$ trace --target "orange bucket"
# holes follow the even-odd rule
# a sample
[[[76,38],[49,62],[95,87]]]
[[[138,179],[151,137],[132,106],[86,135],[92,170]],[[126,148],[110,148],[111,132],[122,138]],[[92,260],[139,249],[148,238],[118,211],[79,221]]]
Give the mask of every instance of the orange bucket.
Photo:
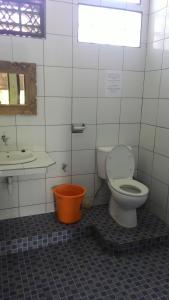
[[[83,186],[71,184],[61,184],[54,188],[53,191],[54,192],[57,209],[56,214],[60,222],[67,224],[75,223],[81,219],[81,208],[82,200],[83,200],[86,193],[86,188],[83,187]]]

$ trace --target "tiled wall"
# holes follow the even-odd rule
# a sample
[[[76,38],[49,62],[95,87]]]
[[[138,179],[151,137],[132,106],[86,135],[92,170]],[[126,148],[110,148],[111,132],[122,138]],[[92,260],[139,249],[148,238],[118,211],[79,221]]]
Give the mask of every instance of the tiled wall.
[[[148,0],[142,1],[141,9],[143,13],[143,24],[140,48],[130,48],[78,43],[77,39],[78,17],[78,0],[53,1],[47,0],[46,10],[47,8],[46,27],[47,34],[45,40],[15,37],[0,37],[0,59],[21,62],[35,62],[37,66],[38,108],[38,116],[28,116],[4,117],[0,116],[0,137],[4,132],[9,138],[9,147],[22,146],[38,151],[47,151],[52,158],[56,161],[56,165],[49,168],[46,176],[27,176],[14,178],[13,191],[12,196],[8,192],[5,178],[0,182],[0,219],[5,218],[48,212],[53,210],[53,196],[50,188],[58,183],[69,182],[84,184],[88,190],[87,198],[91,203],[100,184],[96,174],[96,146],[110,145],[120,143],[133,145],[137,162],[140,127],[141,112],[146,46],[145,48],[148,14]],[[122,71],[122,92],[119,98],[106,98],[104,88],[106,70]],[[71,134],[71,122],[76,123],[83,122],[87,125],[84,134]],[[111,1],[94,1],[84,0],[80,3],[90,3],[98,5],[111,5]],[[67,163],[66,173],[62,169],[62,163]],[[0,140],[0,150],[4,149]],[[133,5],[135,11],[139,6]]]
[[[151,0],[150,5],[149,30],[148,35],[147,46],[146,67],[144,89],[144,95],[142,111],[142,121],[140,138],[139,159],[139,178],[149,186],[151,191],[148,205],[153,212],[169,223],[169,203],[168,199],[169,191],[168,189],[169,185],[169,4],[167,0],[160,1],[158,0]]]

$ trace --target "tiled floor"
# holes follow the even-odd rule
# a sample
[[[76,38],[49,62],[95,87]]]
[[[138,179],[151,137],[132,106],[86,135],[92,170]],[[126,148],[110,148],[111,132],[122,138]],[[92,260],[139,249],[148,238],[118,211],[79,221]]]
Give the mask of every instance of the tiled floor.
[[[143,250],[146,247],[153,246],[160,243],[161,244],[166,241],[169,242],[169,228],[160,220],[155,216],[145,210],[141,209],[138,213],[138,227],[131,229],[126,229],[117,224],[109,215],[107,206],[103,205],[84,211],[81,222],[76,224],[68,225],[60,224],[53,213],[33,216],[0,221],[0,255],[3,255],[7,253],[15,253],[19,251],[26,251],[29,249],[35,249],[41,247],[46,246],[60,242],[64,242],[73,238],[82,236],[83,232],[87,230],[90,226],[92,230],[92,234],[99,239],[104,246],[107,246],[115,252],[121,253],[130,250],[134,251],[138,248],[142,247]]]
[[[87,239],[77,240],[64,245],[58,245],[3,257],[0,258],[0,299],[5,300],[39,300],[53,300],[81,300],[109,300],[115,299],[122,300],[149,300],[154,299],[169,300],[169,248],[154,249],[143,253],[128,254],[120,257],[110,256],[102,251],[92,238]]]

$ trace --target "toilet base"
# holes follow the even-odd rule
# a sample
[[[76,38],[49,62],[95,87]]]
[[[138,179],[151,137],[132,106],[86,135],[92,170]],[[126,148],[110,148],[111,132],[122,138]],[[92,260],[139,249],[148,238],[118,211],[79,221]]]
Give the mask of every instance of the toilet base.
[[[112,196],[109,203],[109,212],[112,218],[120,225],[126,228],[132,228],[137,226],[137,214],[136,209],[122,209],[113,198]]]

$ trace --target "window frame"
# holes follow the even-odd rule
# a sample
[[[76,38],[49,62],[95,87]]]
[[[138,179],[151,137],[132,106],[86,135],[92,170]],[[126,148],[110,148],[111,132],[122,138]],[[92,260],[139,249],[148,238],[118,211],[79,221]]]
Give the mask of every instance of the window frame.
[[[23,25],[22,26],[21,19],[18,25],[20,27],[20,31],[3,29],[0,29],[0,35],[10,36],[8,35],[24,37],[41,38],[45,38],[46,36],[46,30],[45,26],[46,22],[46,0],[2,0],[2,1],[7,3],[9,2],[13,3],[17,3],[19,5],[26,4],[39,5],[40,13],[39,12],[40,21],[39,30],[40,28],[40,33],[27,32],[23,32],[21,29]],[[18,10],[19,18],[20,20],[21,18],[20,9]],[[6,24],[9,24],[7,21]],[[0,21],[1,23],[1,18]]]

